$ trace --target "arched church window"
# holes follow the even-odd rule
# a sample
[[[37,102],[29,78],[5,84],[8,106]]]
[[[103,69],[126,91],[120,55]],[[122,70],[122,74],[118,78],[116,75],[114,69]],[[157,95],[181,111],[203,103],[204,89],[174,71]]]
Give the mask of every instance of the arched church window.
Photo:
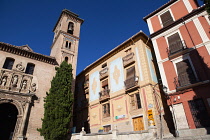
[[[65,61],[68,62],[68,57],[65,57]]]
[[[70,22],[69,22],[68,26],[67,33],[72,34],[73,34],[74,28],[74,23]]]
[[[28,63],[26,69],[25,73],[28,74],[34,75],[33,74],[34,70],[35,66],[36,65],[32,63]]]
[[[66,41],[66,45],[64,46],[68,49],[71,49],[71,42]]]
[[[7,57],[3,66],[3,68],[8,69],[12,69],[15,59],[11,58],[8,57],[8,59]]]

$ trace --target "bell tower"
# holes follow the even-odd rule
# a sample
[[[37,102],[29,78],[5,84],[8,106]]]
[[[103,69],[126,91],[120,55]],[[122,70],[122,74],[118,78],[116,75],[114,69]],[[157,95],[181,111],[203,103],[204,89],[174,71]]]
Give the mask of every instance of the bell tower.
[[[70,64],[72,64],[74,79],[76,75],[77,60],[78,52],[78,48],[80,37],[79,39],[80,34],[80,30],[81,24],[85,21],[82,19],[78,17],[80,16],[66,9],[64,9],[60,15],[60,16],[53,30],[54,34],[53,44],[52,44],[51,48],[51,52],[50,56],[55,57],[59,65],[60,64],[65,60]]]

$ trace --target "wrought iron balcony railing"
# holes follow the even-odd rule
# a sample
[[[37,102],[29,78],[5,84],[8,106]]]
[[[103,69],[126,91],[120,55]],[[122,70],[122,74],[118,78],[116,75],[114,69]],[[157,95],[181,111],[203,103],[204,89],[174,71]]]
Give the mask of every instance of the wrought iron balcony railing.
[[[125,83],[125,86],[126,90],[135,86],[138,84],[138,80],[139,80],[138,76],[133,76],[135,77],[132,77],[128,79],[126,79],[124,83]]]
[[[124,57],[123,58],[123,63],[124,67],[129,66],[127,65],[131,64],[135,62],[134,55],[134,53],[133,52],[129,54]]]
[[[170,56],[177,53],[182,51],[186,49],[187,49],[186,45],[184,40],[180,41],[177,41],[172,44],[169,45],[169,48],[167,48],[168,55]]]
[[[194,74],[193,76],[191,76],[186,72],[187,73],[183,73],[179,75],[179,76],[174,78],[174,83],[177,90],[178,90],[181,89],[179,90],[192,87],[194,84],[199,82],[199,80],[195,78]]]
[[[107,67],[105,68],[99,72],[100,74],[100,79],[104,79],[104,78],[108,77],[108,68]]]
[[[103,91],[99,92],[99,96],[100,96],[99,100],[102,101],[107,99],[110,98],[109,92],[111,91],[108,89],[104,89]]]

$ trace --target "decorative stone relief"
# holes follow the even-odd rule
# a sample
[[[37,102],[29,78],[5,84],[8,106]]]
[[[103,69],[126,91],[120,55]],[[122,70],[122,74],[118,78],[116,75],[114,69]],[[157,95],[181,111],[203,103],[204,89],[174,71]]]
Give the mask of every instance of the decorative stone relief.
[[[34,92],[36,91],[36,83],[33,83],[31,86],[31,91]]]
[[[26,74],[18,71],[12,70],[10,70],[4,69],[0,71],[0,89],[13,91],[14,92],[29,93],[31,89],[34,93],[36,91],[36,87],[37,88],[35,83],[34,83],[35,85],[32,84],[32,87],[31,84],[33,76],[29,75]]]
[[[24,71],[25,68],[22,64],[22,62],[18,63],[16,66],[16,70],[20,71]]]

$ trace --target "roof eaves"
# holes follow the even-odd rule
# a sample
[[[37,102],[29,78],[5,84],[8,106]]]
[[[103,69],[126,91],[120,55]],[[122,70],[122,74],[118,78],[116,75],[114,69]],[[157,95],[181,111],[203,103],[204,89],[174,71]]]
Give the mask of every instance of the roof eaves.
[[[143,19],[146,23],[146,20],[150,17],[154,15],[160,11],[167,7],[173,3],[177,1],[178,0],[170,0],[169,2],[163,5],[159,8],[154,11],[148,15],[144,17],[143,18]]]

